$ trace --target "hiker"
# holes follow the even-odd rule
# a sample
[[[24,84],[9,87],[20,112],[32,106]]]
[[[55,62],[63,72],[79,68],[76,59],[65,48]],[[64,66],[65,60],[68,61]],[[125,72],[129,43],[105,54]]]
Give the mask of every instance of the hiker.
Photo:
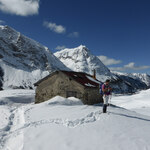
[[[106,113],[107,112],[107,108],[109,99],[110,94],[111,96],[112,89],[109,84],[110,84],[110,80],[108,78],[102,86],[103,98],[103,113]]]

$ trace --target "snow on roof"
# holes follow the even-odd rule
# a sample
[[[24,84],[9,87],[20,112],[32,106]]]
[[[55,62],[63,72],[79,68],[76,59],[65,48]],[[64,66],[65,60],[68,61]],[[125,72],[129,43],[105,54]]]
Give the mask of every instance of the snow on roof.
[[[96,83],[100,84],[101,82],[96,79],[95,79],[92,77],[88,75],[86,77],[90,80]]]
[[[95,87],[95,86],[89,83],[86,83],[85,86],[91,87]]]
[[[72,78],[76,81],[82,85],[86,87],[96,88],[99,87],[100,81],[99,81],[96,79],[95,79],[90,75],[86,73],[80,72],[66,71],[61,71],[64,73],[68,76]]]

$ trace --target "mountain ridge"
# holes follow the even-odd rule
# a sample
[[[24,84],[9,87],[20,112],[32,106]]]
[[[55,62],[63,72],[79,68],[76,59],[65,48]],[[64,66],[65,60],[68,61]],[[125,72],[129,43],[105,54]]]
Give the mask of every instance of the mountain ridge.
[[[50,73],[56,70],[62,69],[66,70],[68,69],[58,58],[54,56],[50,50],[46,47],[35,41],[23,35],[19,32],[18,32],[14,29],[8,26],[0,26],[0,66],[3,73],[0,78],[1,84],[2,84],[4,89],[11,88],[34,88],[33,83],[49,74]],[[2,85],[1,86],[2,89]]]

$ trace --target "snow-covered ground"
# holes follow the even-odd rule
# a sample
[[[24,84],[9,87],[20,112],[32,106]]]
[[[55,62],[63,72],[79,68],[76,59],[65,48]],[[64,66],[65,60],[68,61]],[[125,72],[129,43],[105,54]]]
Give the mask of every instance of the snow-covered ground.
[[[6,90],[0,92],[0,149],[5,150],[61,150],[96,150],[100,149],[105,150],[126,150],[130,149],[135,150],[150,150],[150,112],[149,110],[150,102],[148,98],[150,97],[150,90],[143,91],[135,95],[131,96],[125,96],[113,97],[111,102],[120,106],[127,108],[126,109],[112,105],[107,108],[109,113],[105,114],[102,113],[102,105],[97,105],[93,106],[83,105],[80,100],[73,98],[66,99],[58,96],[46,102],[39,104],[34,105],[34,90]],[[144,109],[145,106],[146,115],[143,115],[130,110],[136,110]]]
[[[135,111],[142,114],[150,116],[150,89],[146,90],[144,90],[139,92],[138,94],[123,96],[114,96],[112,99],[111,103],[118,106],[128,109]]]

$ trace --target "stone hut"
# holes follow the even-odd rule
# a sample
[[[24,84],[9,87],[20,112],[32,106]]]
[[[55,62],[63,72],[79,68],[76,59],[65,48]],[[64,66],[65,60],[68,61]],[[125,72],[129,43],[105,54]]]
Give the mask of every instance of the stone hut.
[[[93,76],[92,76],[88,74],[80,72],[66,71],[56,71],[51,74],[40,80],[36,83],[34,84],[37,88],[36,87],[35,103],[40,103],[48,100],[58,95],[66,98],[69,97],[75,97],[81,99],[84,104],[88,104],[90,105],[102,102],[102,97],[99,92],[99,89],[100,81],[97,80],[95,76],[95,71]]]

